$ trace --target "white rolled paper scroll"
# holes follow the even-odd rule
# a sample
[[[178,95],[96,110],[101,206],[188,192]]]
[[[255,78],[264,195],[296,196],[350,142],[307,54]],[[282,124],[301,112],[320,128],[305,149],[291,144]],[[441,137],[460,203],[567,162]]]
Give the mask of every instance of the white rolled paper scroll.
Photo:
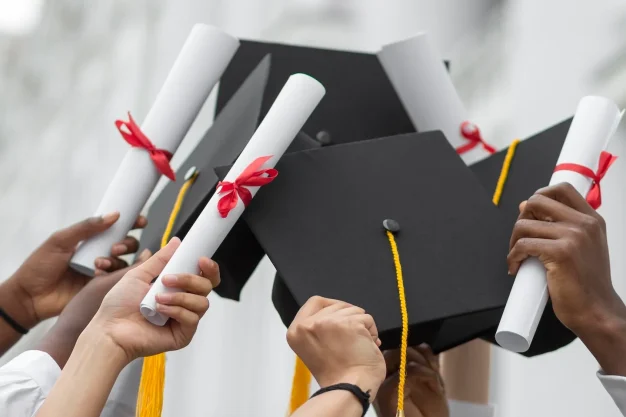
[[[541,262],[536,258],[530,258],[523,262],[517,274],[495,337],[499,345],[508,350],[516,352],[524,352],[529,349],[549,297],[546,276],[546,270]],[[605,149],[618,126],[622,115],[615,103],[603,97],[587,96],[580,101],[556,164],[571,163],[587,167],[596,172],[601,152]],[[576,172],[563,170],[554,172],[550,181],[550,185],[566,182],[571,184],[581,195],[586,196],[592,185],[592,180]]]
[[[147,116],[141,127],[142,131],[156,147],[174,153],[187,133],[210,93],[234,55],[240,42],[235,38],[214,27],[198,23],[193,28]],[[94,273],[94,262],[97,257],[109,256],[112,245],[124,238],[131,228],[156,185],[161,175],[157,170],[147,151],[139,148],[130,148],[126,154],[96,211],[96,216],[116,211],[120,212],[120,218],[110,229],[82,243],[69,264],[72,268],[91,277]]]
[[[256,158],[272,156],[261,168],[273,168],[301,129],[324,95],[326,90],[318,81],[304,74],[295,74],[290,77],[274,102],[271,108],[243,151],[224,179],[225,182],[233,182]],[[246,208],[241,200],[237,198],[237,204],[223,219],[218,210],[218,202],[222,197],[217,189],[187,234],[182,243],[159,276],[141,303],[140,310],[144,317],[153,324],[163,326],[169,318],[156,311],[156,294],[176,291],[164,286],[161,281],[162,277],[168,274],[189,273],[198,273],[198,262],[200,257],[205,256],[212,257]],[[260,187],[247,186],[253,197]]]
[[[383,46],[377,55],[380,61],[414,126],[419,132],[441,130],[454,148],[469,144],[468,140],[461,135],[460,130],[462,123],[468,121],[468,114],[454,86],[442,59],[426,33],[421,33],[415,36],[405,40]],[[460,155],[466,163],[473,162],[490,154],[479,144],[475,148]]]

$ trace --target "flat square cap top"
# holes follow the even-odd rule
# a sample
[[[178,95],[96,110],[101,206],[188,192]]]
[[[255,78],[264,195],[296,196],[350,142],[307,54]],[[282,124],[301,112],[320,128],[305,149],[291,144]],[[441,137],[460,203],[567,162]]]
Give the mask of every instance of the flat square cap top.
[[[372,54],[252,41],[242,41],[240,47],[220,80],[216,109],[221,109],[229,100],[246,77],[264,56],[271,54],[272,65],[261,107],[261,117],[265,116],[282,87],[290,75],[296,73],[305,73],[315,78],[325,86],[327,94],[303,127],[303,131],[314,137],[321,131],[328,132],[333,143],[343,143],[416,131],[376,55]]]
[[[311,296],[317,295],[344,300],[364,308],[375,317],[384,347],[398,346],[401,322],[396,275],[389,242],[382,222],[389,218],[400,224],[396,236],[404,277],[407,300],[411,344],[425,341],[419,328],[450,317],[503,307],[512,283],[506,279],[506,246],[502,247],[504,229],[497,208],[491,203],[491,198],[449,144],[441,132],[429,132],[422,134],[410,134],[328,147],[285,155],[277,166],[279,174],[276,180],[261,190],[244,214],[246,221],[285,282],[294,299],[274,300],[279,313],[295,301],[299,307]]]

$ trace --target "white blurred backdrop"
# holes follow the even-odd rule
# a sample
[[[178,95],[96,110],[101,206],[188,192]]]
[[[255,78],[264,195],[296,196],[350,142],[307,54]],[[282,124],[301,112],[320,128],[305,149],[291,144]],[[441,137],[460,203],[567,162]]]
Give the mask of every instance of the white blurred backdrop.
[[[446,59],[451,59],[452,77],[466,105],[491,142],[504,147],[513,137],[524,137],[571,116],[581,95],[603,94],[626,106],[626,2],[620,0],[573,1],[569,0],[436,0],[133,0],[0,0],[0,227],[1,279],[10,275],[34,247],[56,229],[92,214],[128,146],[116,134],[113,121],[130,109],[140,121],[146,113],[193,23],[212,23],[239,37],[372,52],[385,43],[427,30]],[[240,303],[215,298],[194,342],[187,349],[169,355],[164,417],[244,416],[270,417],[285,415],[294,359],[284,339],[285,330],[269,300],[274,267],[265,260],[247,285]],[[559,351],[529,360],[495,348],[491,394],[501,417],[597,416],[618,417],[619,413],[595,377],[597,365],[579,341]],[[624,177],[626,153],[623,127],[609,150],[622,155],[603,183],[605,205],[601,211],[608,221],[614,283],[622,295],[626,295],[626,269],[622,254],[626,246]],[[188,152],[211,122],[214,103],[209,101],[180,150]],[[45,323],[3,358],[3,362],[34,342],[46,328]]]

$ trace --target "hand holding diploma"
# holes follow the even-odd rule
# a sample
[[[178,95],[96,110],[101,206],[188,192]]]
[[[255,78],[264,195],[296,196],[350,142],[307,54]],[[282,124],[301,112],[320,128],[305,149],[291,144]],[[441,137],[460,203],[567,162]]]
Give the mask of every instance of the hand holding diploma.
[[[170,159],[187,133],[210,93],[233,56],[239,45],[239,40],[213,27],[198,23],[192,30],[147,116],[140,127],[129,114],[128,120],[117,120],[116,125],[124,140],[131,146],[116,173],[96,211],[99,214],[115,211],[120,213],[119,221],[111,228],[97,237],[83,242],[72,259],[71,267],[86,275],[94,275],[93,262],[97,257],[106,256],[111,245],[125,236],[150,196],[162,175],[174,181],[176,176],[169,164]]]
[[[596,358],[604,371],[611,375],[626,375],[626,307],[614,289],[611,280],[610,266],[605,221],[570,184],[563,183],[541,189],[520,207],[520,219],[514,227],[511,239],[511,249],[507,259],[512,273],[517,273],[523,262],[533,256],[546,268],[547,286],[557,318],[578,336]]]
[[[180,248],[169,262],[141,303],[140,309],[145,318],[155,325],[163,326],[169,317],[156,309],[156,294],[173,291],[163,286],[162,279],[164,275],[175,273],[197,273],[197,259],[202,256],[212,256],[224,240],[260,187],[270,182],[278,174],[273,168],[301,129],[324,95],[326,90],[318,81],[304,74],[295,74],[289,78],[262,122],[245,148],[215,192],[187,234]]]
[[[601,202],[600,181],[615,158],[603,152],[621,120],[621,115],[616,105],[609,100],[601,97],[586,97],[581,100],[560,154],[555,170],[550,182],[551,186],[566,182],[579,194],[586,197],[588,209],[597,208]],[[549,288],[546,278],[546,269],[539,258],[531,257],[523,262],[517,271],[517,275],[495,337],[498,344],[507,349],[517,352],[523,352],[529,349],[531,343],[547,302]],[[556,234],[538,237],[556,239]],[[535,205],[532,203],[528,206],[531,210]],[[548,220],[547,216],[538,220]]]

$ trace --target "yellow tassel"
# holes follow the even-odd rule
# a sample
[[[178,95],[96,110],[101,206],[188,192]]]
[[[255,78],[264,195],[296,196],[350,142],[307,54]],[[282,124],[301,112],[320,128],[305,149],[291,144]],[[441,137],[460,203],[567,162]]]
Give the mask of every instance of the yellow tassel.
[[[402,326],[401,340],[399,373],[398,392],[397,417],[404,417],[404,391],[406,380],[406,370],[407,360],[406,360],[408,344],[408,313],[405,290],[404,286],[402,269],[398,249],[393,232],[387,231],[389,241],[396,271],[397,284],[400,303]]]
[[[293,414],[295,411],[307,401],[309,397],[310,387],[312,376],[310,372],[302,360],[298,357],[296,357],[295,367],[292,385],[289,408],[289,415]]]
[[[503,191],[510,169],[511,164],[517,147],[521,140],[515,139],[510,145],[506,154],[501,171],[492,200],[494,205],[498,206],[503,192]]]
[[[141,377],[138,394],[136,412],[136,417],[160,417],[162,413],[163,403],[163,397],[165,381],[165,366],[166,362],[165,353],[161,353],[156,355],[144,358]],[[185,195],[197,177],[197,174],[194,169],[188,176],[185,183],[180,190],[177,199],[171,212],[167,226],[162,236],[161,247],[164,247],[168,242],[176,220],[182,206]]]

